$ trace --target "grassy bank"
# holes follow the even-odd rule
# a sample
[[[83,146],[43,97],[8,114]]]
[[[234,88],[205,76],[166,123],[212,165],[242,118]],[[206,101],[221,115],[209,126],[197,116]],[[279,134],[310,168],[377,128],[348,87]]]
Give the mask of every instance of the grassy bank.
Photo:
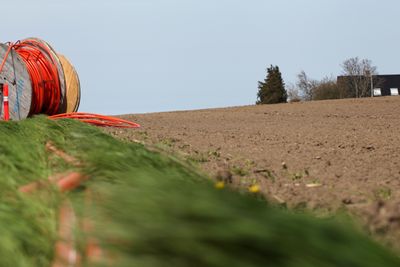
[[[0,266],[51,266],[57,235],[57,213],[61,201],[66,198],[71,199],[79,217],[88,217],[93,223],[93,230],[90,235],[96,238],[106,254],[105,259],[113,266],[301,266],[399,266],[400,262],[397,257],[360,234],[348,225],[341,225],[331,220],[321,220],[273,207],[257,197],[226,190],[217,190],[211,182],[175,160],[148,150],[143,145],[120,142],[93,127],[72,121],[51,121],[42,117],[19,122],[0,123],[0,230]],[[69,194],[61,194],[53,187],[46,187],[36,194],[23,194],[18,192],[19,187],[36,180],[45,180],[52,175],[64,172],[70,168],[86,174],[91,178],[79,189]],[[79,167],[71,166],[62,159],[46,150],[45,145],[50,141],[59,149],[78,159],[83,165]],[[83,252],[87,233],[77,229],[77,245]],[[89,204],[85,200],[85,190],[90,188],[91,198]]]

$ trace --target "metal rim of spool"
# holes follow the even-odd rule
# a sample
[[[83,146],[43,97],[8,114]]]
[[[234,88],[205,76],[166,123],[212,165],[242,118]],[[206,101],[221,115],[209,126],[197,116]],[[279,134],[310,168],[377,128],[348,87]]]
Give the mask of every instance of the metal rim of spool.
[[[51,53],[51,55],[55,61],[58,72],[59,79],[60,83],[61,94],[60,105],[58,113],[66,113],[67,109],[67,104],[66,97],[67,93],[66,92],[67,88],[65,78],[64,70],[62,66],[61,62],[56,52],[52,47],[52,46],[45,41],[39,38],[33,37],[32,37],[22,40],[22,42],[29,42],[29,40],[34,40],[38,42],[39,42],[47,47]]]
[[[32,87],[30,77],[25,63],[18,54],[12,49],[9,54],[6,61],[2,71],[0,74],[0,82],[6,81],[9,86],[9,92],[10,120],[19,120],[27,118],[29,114],[31,108],[32,100]],[[3,59],[9,47],[8,45],[0,43],[0,58]],[[0,116],[3,120],[4,117],[3,110],[3,99],[4,98],[0,97]]]
[[[66,85],[66,107],[67,105],[66,112],[68,113],[75,112],[77,111],[79,107],[81,94],[80,89],[80,82],[79,77],[74,67],[68,59],[64,56],[58,53],[58,57],[60,61],[63,68],[65,77]]]

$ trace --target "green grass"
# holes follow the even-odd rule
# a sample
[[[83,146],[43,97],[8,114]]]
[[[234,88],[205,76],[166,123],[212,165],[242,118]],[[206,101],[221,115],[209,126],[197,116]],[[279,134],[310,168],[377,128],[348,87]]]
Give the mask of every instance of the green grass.
[[[66,197],[72,199],[78,214],[90,217],[95,224],[94,233],[107,253],[112,256],[112,266],[177,266],[262,266],[303,267],[358,266],[362,267],[391,266],[400,266],[400,262],[397,257],[347,225],[338,223],[333,220],[317,219],[304,214],[299,214],[272,206],[260,198],[228,190],[216,190],[212,182],[174,159],[146,149],[143,145],[121,142],[93,127],[69,120],[53,122],[42,117],[18,122],[1,122],[0,128],[0,266],[50,266],[52,258],[57,226],[57,211],[61,200]],[[84,186],[93,192],[93,201],[89,207],[83,201],[83,189],[64,195],[51,188],[29,196],[18,193],[18,187],[38,179],[46,179],[50,174],[62,172],[71,167],[45,150],[46,141],[52,141],[56,146],[85,163],[80,170],[92,177]],[[83,247],[85,233],[80,233],[79,247]]]

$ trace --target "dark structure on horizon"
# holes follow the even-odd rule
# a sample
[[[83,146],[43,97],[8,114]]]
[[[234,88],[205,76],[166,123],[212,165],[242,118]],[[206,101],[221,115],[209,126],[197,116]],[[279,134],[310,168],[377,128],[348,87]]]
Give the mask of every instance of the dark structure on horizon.
[[[342,87],[347,89],[349,88],[353,88],[352,84],[355,78],[365,85],[367,85],[369,89],[369,96],[372,88],[375,90],[374,96],[384,96],[399,95],[400,89],[400,74],[393,74],[391,75],[372,75],[372,81],[373,83],[371,88],[371,77],[367,76],[337,76],[337,84]],[[379,93],[380,90],[380,95]]]

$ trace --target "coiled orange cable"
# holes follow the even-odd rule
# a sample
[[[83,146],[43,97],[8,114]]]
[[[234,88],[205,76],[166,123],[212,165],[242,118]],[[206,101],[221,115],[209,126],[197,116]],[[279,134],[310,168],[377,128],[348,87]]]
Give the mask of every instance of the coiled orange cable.
[[[59,74],[54,57],[48,47],[36,40],[32,39],[28,39],[21,42],[17,42],[13,47],[26,64],[31,79],[32,87],[32,103],[30,113],[30,115],[35,114],[41,114],[54,115],[58,113],[60,105],[62,101],[61,97],[62,97]]]

